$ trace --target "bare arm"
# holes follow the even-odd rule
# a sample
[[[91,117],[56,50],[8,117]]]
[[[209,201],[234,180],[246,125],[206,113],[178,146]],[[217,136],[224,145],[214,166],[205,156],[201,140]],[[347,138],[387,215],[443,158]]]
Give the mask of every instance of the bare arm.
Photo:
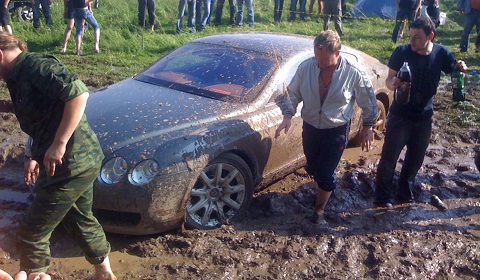
[[[55,135],[54,141],[45,154],[43,162],[48,176],[53,176],[55,172],[55,166],[62,163],[62,159],[65,153],[67,144],[73,133],[77,127],[84,113],[89,93],[86,92],[66,102],[65,105],[63,115],[59,126]]]

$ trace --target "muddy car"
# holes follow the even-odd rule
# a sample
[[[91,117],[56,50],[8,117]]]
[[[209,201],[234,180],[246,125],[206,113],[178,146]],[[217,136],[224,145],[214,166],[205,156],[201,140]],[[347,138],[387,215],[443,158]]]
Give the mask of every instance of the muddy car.
[[[94,185],[94,209],[97,217],[107,231],[126,234],[146,234],[162,232],[181,226],[198,229],[209,229],[241,219],[245,214],[255,191],[301,167],[305,163],[301,144],[302,121],[298,113],[292,120],[292,126],[288,134],[275,139],[275,131],[283,117],[275,101],[292,78],[299,64],[313,55],[313,38],[304,36],[267,33],[230,33],[210,36],[194,40],[172,51],[135,76],[92,93],[86,109],[87,117],[100,142],[105,155],[101,171]],[[357,50],[343,46],[342,55],[363,65],[374,83],[380,112],[374,128],[381,132],[385,126],[385,117],[392,98],[384,83],[389,69],[377,60]],[[361,128],[360,111],[357,107],[349,138],[353,141]]]

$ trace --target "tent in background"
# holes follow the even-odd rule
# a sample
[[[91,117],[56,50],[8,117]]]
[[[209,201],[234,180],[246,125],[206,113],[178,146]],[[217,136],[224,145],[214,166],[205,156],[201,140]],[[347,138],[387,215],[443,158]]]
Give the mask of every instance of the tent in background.
[[[370,17],[375,16],[383,18],[394,19],[396,18],[396,11],[395,0],[358,0],[354,7],[350,10],[350,14],[354,17]]]

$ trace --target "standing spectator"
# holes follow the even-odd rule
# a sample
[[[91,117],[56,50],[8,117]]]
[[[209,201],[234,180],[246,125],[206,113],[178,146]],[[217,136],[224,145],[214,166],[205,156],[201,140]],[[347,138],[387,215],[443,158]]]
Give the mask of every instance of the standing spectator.
[[[314,179],[318,186],[313,223],[324,223],[323,214],[331,193],[336,187],[334,173],[348,141],[349,127],[355,104],[362,108],[363,127],[360,133],[362,140],[362,149],[369,151],[373,138],[372,125],[377,116],[378,111],[375,93],[371,82],[365,72],[355,64],[340,55],[341,44],[340,37],[334,31],[328,30],[320,33],[314,40],[314,56],[300,64],[285,93],[277,102],[282,111],[283,119],[276,131],[275,138],[279,137],[283,129],[286,134],[291,126],[291,119],[296,113],[298,104],[303,101],[303,107],[301,111],[303,122],[302,142],[305,156],[307,161],[305,169]]]
[[[200,30],[204,30],[205,29],[209,19],[211,11],[210,9],[211,7],[211,0],[196,0],[196,20],[200,25]],[[202,5],[203,7],[203,17],[202,14]]]
[[[391,105],[388,116],[385,138],[380,161],[377,170],[375,199],[374,204],[381,207],[391,207],[395,196],[398,203],[406,203],[414,201],[412,190],[416,175],[423,163],[426,150],[429,144],[432,128],[433,104],[433,98],[437,92],[440,78],[442,71],[449,75],[455,68],[465,72],[468,66],[461,60],[456,61],[450,50],[443,46],[432,42],[435,35],[434,23],[427,17],[422,16],[416,19],[409,27],[410,44],[399,45],[393,52],[388,63],[389,71],[386,84],[390,90],[396,90],[401,84],[401,80],[395,76],[405,62],[408,62],[412,76],[409,102],[405,105],[401,105],[395,101]],[[393,178],[398,158],[405,145],[407,148],[396,191],[393,185]]]
[[[323,0],[324,4],[323,6],[324,12],[324,31],[327,30],[330,23],[330,19],[333,17],[335,28],[340,37],[341,36],[345,35],[344,34],[342,30],[342,25],[341,21],[342,11],[341,4],[340,0]]]
[[[345,15],[347,12],[346,0],[341,0],[341,13],[342,11],[341,15],[344,16],[345,16]]]
[[[222,18],[223,8],[225,1],[226,0],[218,0],[215,13],[215,25],[219,26],[221,23]],[[231,25],[235,25],[236,7],[236,0],[228,0],[229,4],[229,13],[230,11],[229,24]]]
[[[60,52],[61,54],[65,54],[66,52],[68,40],[70,39],[71,33],[73,29],[74,24],[74,20],[72,0],[64,0],[64,12],[63,16],[66,21],[67,21],[67,25],[64,33],[64,37],[63,46]]]
[[[50,6],[52,2],[52,0],[31,0],[31,2],[33,6],[33,25],[35,29],[38,29],[40,25],[40,6],[41,4],[42,11],[45,18],[46,23],[49,27],[53,27],[53,24],[51,16]]]
[[[176,26],[176,31],[179,35],[182,31],[183,22],[183,18],[185,11],[185,10],[188,5],[188,21],[187,26],[192,33],[196,32],[195,21],[196,0],[179,0],[178,13],[177,21]]]
[[[281,20],[283,9],[284,4],[284,0],[274,0],[274,21],[276,22],[280,22]]]
[[[299,14],[301,21],[305,21],[306,19],[306,0],[291,0],[290,9],[290,16],[289,21],[294,21],[296,20],[297,8],[297,3],[298,1],[300,6],[299,9]]]
[[[210,5],[210,13],[207,20],[207,25],[210,25],[211,23],[211,18],[212,16],[215,12],[215,4],[216,4],[215,0],[211,0]]]
[[[422,13],[420,13],[424,16],[428,16],[434,23],[436,29],[440,24],[440,17],[439,0],[423,0],[422,5]]]
[[[409,25],[405,22],[412,23],[415,18],[415,16],[419,10],[421,5],[421,0],[395,0],[397,12],[396,17],[396,21],[394,29],[392,35],[392,40],[395,44],[398,39],[403,35],[403,31],[404,25]]]
[[[320,16],[322,13],[323,0],[314,0],[310,0],[309,9],[309,10],[308,14],[311,19],[313,16],[313,9],[316,1],[318,2],[318,15]]]
[[[3,6],[0,7],[1,11],[1,22],[0,31],[4,31],[9,33],[12,34],[13,32],[10,23],[10,13],[9,15],[8,7],[10,0],[4,0]]]
[[[79,56],[83,54],[81,49],[81,45],[83,37],[84,28],[83,27],[85,21],[94,28],[94,53],[100,53],[99,43],[100,37],[100,26],[94,16],[91,10],[91,7],[93,0],[72,0],[72,5],[74,9],[74,19],[76,31],[76,39],[77,55]]]
[[[145,28],[146,24],[146,18],[145,11],[148,10],[148,17],[151,31],[154,31],[156,22],[155,9],[155,4],[154,0],[138,0],[138,19],[140,27]]]
[[[463,30],[461,35],[460,46],[460,52],[467,52],[470,39],[470,34],[474,26],[476,26],[477,36],[479,36],[480,30],[480,0],[457,0],[457,8],[463,15]]]
[[[247,22],[249,26],[250,27],[254,27],[254,15],[253,4],[253,0],[237,0],[237,8],[238,6],[236,21],[237,26],[242,26],[243,24],[243,14],[244,2],[246,5],[248,16]]]
[[[0,38],[1,61],[0,66],[0,79],[6,82],[18,122],[23,131],[34,140],[30,149],[31,157],[26,157],[24,179],[27,185],[35,184],[35,195],[31,203],[17,229],[17,247],[20,257],[20,270],[30,273],[47,271],[51,263],[50,248],[50,237],[55,228],[61,223],[72,236],[83,251],[86,259],[94,266],[95,272],[94,279],[112,280],[116,278],[111,269],[109,259],[110,245],[100,224],[92,213],[93,195],[93,183],[99,172],[103,157],[103,153],[96,136],[89,126],[84,113],[89,93],[84,83],[53,56],[42,54],[30,53],[26,51],[27,45],[14,35],[2,32]]]

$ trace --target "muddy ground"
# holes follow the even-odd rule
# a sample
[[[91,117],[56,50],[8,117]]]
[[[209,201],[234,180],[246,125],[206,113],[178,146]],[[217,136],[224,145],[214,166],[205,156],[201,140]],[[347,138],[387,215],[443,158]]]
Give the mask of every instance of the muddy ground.
[[[113,250],[111,256],[112,267],[120,279],[317,279],[480,279],[480,176],[473,162],[474,150],[479,140],[477,121],[480,99],[472,90],[467,96],[468,102],[459,105],[451,102],[451,92],[442,89],[436,98],[434,131],[424,164],[418,175],[414,203],[397,205],[392,209],[379,209],[372,206],[375,174],[382,141],[377,141],[373,151],[366,153],[354,147],[347,150],[337,170],[340,185],[333,194],[327,207],[328,227],[310,223],[315,195],[315,186],[302,169],[266,189],[256,194],[247,217],[243,222],[210,231],[179,230],[153,236],[128,236],[108,234]],[[21,182],[21,166],[25,136],[19,132],[13,116],[0,102],[0,242],[0,267],[12,273],[18,269],[18,258],[14,246],[15,229],[23,211],[28,207],[28,190]],[[92,273],[91,268],[83,258],[79,249],[61,228],[54,232],[51,247],[54,258],[51,270],[55,279],[83,279]],[[442,199],[448,209],[443,211],[431,205],[431,198],[434,194]],[[396,167],[401,168],[402,159]]]

